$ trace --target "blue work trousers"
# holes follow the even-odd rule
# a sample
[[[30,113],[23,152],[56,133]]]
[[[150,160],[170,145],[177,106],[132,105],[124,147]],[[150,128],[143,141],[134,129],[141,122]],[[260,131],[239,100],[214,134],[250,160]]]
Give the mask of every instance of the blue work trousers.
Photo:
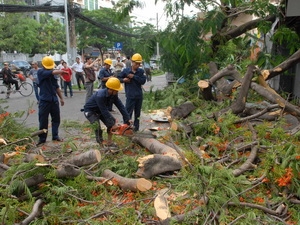
[[[126,101],[126,106],[125,106],[128,113],[131,119],[134,111],[134,131],[138,131],[139,129],[140,118],[142,105],[143,99],[141,98],[127,98]]]
[[[54,102],[49,102],[41,100],[40,99],[39,106],[39,114],[38,112],[39,120],[39,130],[46,129],[48,130],[48,122],[49,115],[51,116],[52,136],[52,140],[58,139],[59,138],[58,134],[58,130],[60,123],[60,110],[59,103],[58,101]],[[44,142],[46,141],[48,132],[39,135],[40,142]]]

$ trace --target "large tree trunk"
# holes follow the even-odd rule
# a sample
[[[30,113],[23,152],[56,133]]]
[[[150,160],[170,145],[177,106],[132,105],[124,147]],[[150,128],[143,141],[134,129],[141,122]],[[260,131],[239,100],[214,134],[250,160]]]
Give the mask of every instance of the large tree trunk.
[[[181,158],[179,154],[178,154],[176,150],[162,143],[157,140],[153,139],[138,137],[134,137],[133,140],[149,150],[154,155],[144,156],[146,157],[141,157],[137,160],[139,163],[139,168],[135,175],[146,178],[151,178],[151,177],[162,173],[175,171],[181,169],[182,165]]]

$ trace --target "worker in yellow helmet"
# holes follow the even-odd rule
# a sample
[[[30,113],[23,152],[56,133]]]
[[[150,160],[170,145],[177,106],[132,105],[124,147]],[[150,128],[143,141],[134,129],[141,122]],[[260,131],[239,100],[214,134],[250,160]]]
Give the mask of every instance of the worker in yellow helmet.
[[[113,64],[111,59],[109,58],[108,58],[104,60],[104,64],[102,69],[100,70],[98,78],[101,82],[101,85],[102,89],[106,88],[106,83],[108,79],[114,76],[114,74],[112,70],[111,69],[112,64]],[[110,101],[109,106],[109,111],[111,112],[115,111],[113,109],[113,105]]]
[[[54,60],[49,56],[47,56],[42,59],[42,64],[43,68],[39,69],[37,73],[37,76],[39,84],[40,91],[39,96],[39,110],[38,114],[39,120],[39,130],[44,130],[42,129],[48,130],[48,118],[50,114],[51,116],[52,141],[63,141],[58,134],[58,130],[60,123],[60,117],[59,98],[61,106],[65,104],[55,75],[63,74],[66,71],[60,70],[54,70],[55,65]],[[39,141],[37,145],[40,145],[46,142],[48,132],[39,134]]]
[[[119,110],[123,117],[123,123],[130,125],[131,123],[129,116],[122,102],[118,96],[118,91],[122,91],[123,87],[118,78],[112,77],[107,80],[106,84],[106,88],[100,89],[90,97],[84,106],[84,114],[91,124],[97,124],[95,131],[96,141],[101,145],[109,148],[114,149],[118,147],[115,143],[112,142],[112,130],[114,130],[119,126],[116,124],[116,120],[113,116],[109,111],[108,102],[112,102]],[[103,141],[102,128],[101,130],[100,119],[104,123],[107,128],[107,132],[108,136],[107,141]]]
[[[139,125],[142,105],[143,99],[143,94],[142,85],[145,84],[146,80],[145,72],[144,71],[140,66],[143,61],[142,57],[138,52],[131,57],[132,64],[131,62],[131,67],[127,68],[126,68],[122,71],[121,72],[118,77],[122,83],[126,84],[125,85],[126,103],[125,105],[126,109],[130,116],[131,119],[134,111],[134,130],[137,131],[139,130]]]

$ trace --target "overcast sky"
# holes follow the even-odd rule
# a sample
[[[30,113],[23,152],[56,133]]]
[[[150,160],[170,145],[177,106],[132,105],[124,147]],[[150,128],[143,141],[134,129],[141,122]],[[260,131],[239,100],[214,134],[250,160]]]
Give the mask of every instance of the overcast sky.
[[[161,3],[161,1],[159,1],[155,6],[155,0],[142,0],[140,1],[145,3],[145,7],[143,9],[137,8],[139,9],[136,8],[131,15],[137,17],[137,21],[145,22],[150,23],[156,26],[157,22],[157,14],[158,16],[158,25],[159,29],[163,29],[167,26],[168,22],[167,21],[166,14],[164,11],[164,7],[165,3]],[[190,7],[186,9],[185,8],[185,13],[188,13],[194,8]]]

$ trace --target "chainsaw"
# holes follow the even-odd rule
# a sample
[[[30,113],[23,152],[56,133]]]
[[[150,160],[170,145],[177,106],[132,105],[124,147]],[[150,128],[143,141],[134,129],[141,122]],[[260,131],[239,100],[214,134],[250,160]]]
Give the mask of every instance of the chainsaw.
[[[127,136],[131,136],[129,137],[133,136],[134,132],[133,131],[133,125],[123,124],[119,124],[121,125],[118,125],[117,129],[111,130],[111,133],[116,135]]]
[[[131,123],[131,125],[125,124],[120,124],[122,125],[118,125],[117,129],[111,130],[111,133],[117,135],[125,136],[126,137],[130,137],[130,138],[134,136],[137,137],[149,138],[153,138],[155,137],[149,129],[149,132],[135,132],[133,131],[134,127]]]

